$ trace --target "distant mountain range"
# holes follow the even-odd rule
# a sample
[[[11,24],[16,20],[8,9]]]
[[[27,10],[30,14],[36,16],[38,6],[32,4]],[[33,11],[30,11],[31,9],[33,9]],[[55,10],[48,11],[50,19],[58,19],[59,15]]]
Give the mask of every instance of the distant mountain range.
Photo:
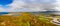
[[[30,13],[37,14],[53,14],[60,15],[60,11],[46,11],[44,12],[32,12]]]
[[[39,14],[43,13],[44,14],[55,14],[60,15],[60,11],[47,11],[43,12],[31,12],[29,13],[35,14]],[[5,14],[16,14],[17,13],[18,14],[23,12],[0,12],[0,15]]]

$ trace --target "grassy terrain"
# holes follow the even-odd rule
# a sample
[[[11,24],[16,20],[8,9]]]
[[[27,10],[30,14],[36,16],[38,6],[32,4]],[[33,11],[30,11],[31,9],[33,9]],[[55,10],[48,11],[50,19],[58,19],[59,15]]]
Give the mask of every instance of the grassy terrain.
[[[11,16],[5,15],[0,16],[0,26],[58,26],[56,25],[51,23],[50,20],[52,20],[52,16],[50,16],[43,14],[36,14],[26,13],[22,13],[18,16],[13,16],[9,15]]]

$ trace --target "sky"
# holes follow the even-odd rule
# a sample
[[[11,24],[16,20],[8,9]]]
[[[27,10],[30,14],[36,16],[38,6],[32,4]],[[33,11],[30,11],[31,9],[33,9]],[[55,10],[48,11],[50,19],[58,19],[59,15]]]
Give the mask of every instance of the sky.
[[[0,0],[0,5],[7,5],[13,2],[13,0]]]
[[[60,4],[60,0],[0,0],[0,12],[38,12],[38,11],[60,11],[60,9],[59,9],[60,6],[59,4]],[[8,1],[9,1],[9,2]],[[7,2],[8,2],[8,3]]]

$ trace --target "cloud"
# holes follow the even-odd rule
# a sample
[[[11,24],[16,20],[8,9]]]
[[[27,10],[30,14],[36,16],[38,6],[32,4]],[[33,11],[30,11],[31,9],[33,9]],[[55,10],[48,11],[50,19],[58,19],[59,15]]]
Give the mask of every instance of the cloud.
[[[6,11],[6,12],[37,12],[37,11],[48,11],[48,10],[56,10],[54,8],[55,7],[55,4],[54,3],[47,3],[47,2],[51,2],[50,0],[43,0],[43,1],[41,0],[41,2],[40,2],[40,0],[28,0],[29,1],[28,3],[27,2],[24,2],[27,1],[27,0],[24,1],[24,0],[14,0],[14,2],[4,7],[1,7],[0,10],[2,12],[2,11]],[[43,3],[43,4],[41,3],[42,2],[44,1],[44,2],[46,2],[46,3]],[[31,3],[31,2],[33,2]],[[30,2],[30,3],[29,3]],[[38,2],[39,2],[39,3]]]
[[[6,12],[15,12],[16,9],[19,9],[23,7],[26,4],[22,1],[21,0],[14,0],[13,3],[10,4],[5,6],[1,6],[1,8],[0,9],[2,9],[2,10],[6,10]],[[2,11],[1,11],[2,12]],[[4,11],[5,12],[5,11]]]
[[[60,0],[56,0],[56,4],[55,2],[56,6],[55,9],[56,11],[60,11]]]
[[[42,2],[38,3],[34,4],[35,3],[30,3],[29,5],[29,2],[27,6],[24,7],[27,8],[32,11],[55,11],[54,7],[56,6],[52,1],[48,0],[39,0]],[[32,2],[35,0],[31,1]],[[37,2],[36,0],[34,1]],[[49,2],[49,3],[48,4],[48,2]],[[52,3],[51,4],[51,2],[52,2]]]
[[[22,7],[26,5],[23,1],[19,0],[14,0],[14,2],[8,6],[10,6],[10,8],[9,10],[8,8],[9,12],[13,12],[17,9],[24,8]]]
[[[0,12],[6,12],[6,10],[1,7],[0,8]]]

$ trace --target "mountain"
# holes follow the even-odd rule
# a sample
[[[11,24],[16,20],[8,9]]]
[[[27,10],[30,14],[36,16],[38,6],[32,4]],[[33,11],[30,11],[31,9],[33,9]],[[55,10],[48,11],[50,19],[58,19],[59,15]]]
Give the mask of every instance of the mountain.
[[[30,12],[28,13],[35,14],[49,14],[47,15],[52,14],[60,15],[60,11],[47,11],[43,12]],[[0,12],[0,15],[7,14],[18,15],[22,13],[27,13],[25,12]]]

